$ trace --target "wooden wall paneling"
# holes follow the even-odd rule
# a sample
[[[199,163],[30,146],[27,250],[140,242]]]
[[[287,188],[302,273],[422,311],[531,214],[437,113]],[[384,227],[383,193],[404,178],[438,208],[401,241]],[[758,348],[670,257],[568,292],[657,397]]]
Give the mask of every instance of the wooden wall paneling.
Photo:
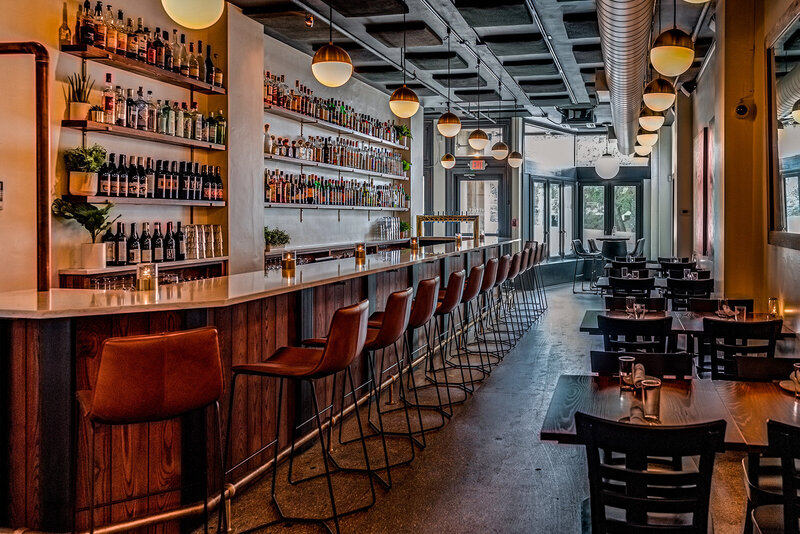
[[[231,389],[232,336],[231,326],[232,324],[232,311],[231,307],[221,307],[211,310],[211,315],[210,324],[216,327],[218,332],[219,345],[223,371],[223,398],[220,403],[221,407],[221,422],[223,435],[223,439],[229,439],[225,434],[227,426],[228,417],[230,417],[229,408]],[[233,458],[232,450],[229,450],[227,461],[227,466],[231,466],[232,456]],[[242,415],[238,414],[234,421],[238,420]],[[223,441],[223,448],[225,444]]]
[[[233,422],[229,439],[231,440],[232,466],[243,460],[248,455],[247,446],[247,419],[248,415],[247,408],[247,402],[248,390],[255,379],[248,377],[239,377],[233,401]],[[230,327],[231,335],[231,366],[247,363],[247,303],[232,306],[231,323]],[[233,475],[237,478],[245,473],[244,466]]]
[[[26,515],[34,528],[41,527],[40,516],[41,512],[39,487],[40,479],[40,460],[41,432],[40,419],[41,415],[40,402],[40,371],[38,325],[35,321],[26,321],[26,350],[27,358],[25,374],[25,379],[27,384],[26,403],[26,474],[25,487],[27,504],[26,509]]]
[[[256,378],[248,379],[246,416],[247,422],[247,439],[246,456],[251,454],[262,447],[262,422],[266,414],[262,401],[262,393],[266,379]],[[270,327],[264,320],[263,309],[265,300],[258,300],[247,303],[247,310],[246,359],[248,363],[257,363],[262,361],[261,353],[265,328]],[[248,463],[248,471],[255,469],[260,465],[260,457],[251,459]]]
[[[9,369],[10,398],[9,407],[9,426],[10,430],[9,443],[10,465],[9,490],[10,498],[9,513],[11,525],[25,525],[29,524],[27,485],[26,481],[27,467],[26,442],[27,438],[26,430],[28,413],[26,408],[27,390],[27,362],[26,321],[15,320],[11,322],[9,329]]]

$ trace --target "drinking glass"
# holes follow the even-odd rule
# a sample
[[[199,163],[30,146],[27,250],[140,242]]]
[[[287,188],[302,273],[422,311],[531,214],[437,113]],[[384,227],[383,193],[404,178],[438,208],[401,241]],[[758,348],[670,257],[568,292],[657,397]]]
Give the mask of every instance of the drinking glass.
[[[736,322],[737,321],[746,321],[746,307],[744,306],[735,306],[734,311],[735,313],[734,317]]]
[[[633,270],[631,273],[631,278],[634,279],[639,279],[639,276],[640,274],[638,270]]]
[[[792,380],[794,384],[795,392],[795,396],[796,400],[800,400],[800,382],[797,381],[800,380],[800,363],[794,363],[793,365],[794,369],[792,377]]]
[[[649,421],[658,422],[660,414],[660,400],[661,380],[657,378],[649,378],[642,381],[641,384],[643,399],[644,418]]]
[[[622,390],[633,390],[633,367],[635,360],[635,358],[631,356],[621,356],[618,358],[619,364],[620,388]]]
[[[632,257],[631,255],[627,255],[626,258],[626,262],[631,263],[632,261]]]
[[[689,269],[683,269],[683,279],[690,279],[691,274],[691,270]]]
[[[646,312],[645,305],[641,303],[637,303],[635,304],[634,305],[634,318],[637,319],[641,319],[645,317]]]
[[[634,309],[634,306],[636,302],[636,297],[634,296],[626,296],[626,312],[631,313],[633,313]]]
[[[620,269],[621,277],[623,278],[627,278],[628,274],[628,269],[627,267],[623,267]]]

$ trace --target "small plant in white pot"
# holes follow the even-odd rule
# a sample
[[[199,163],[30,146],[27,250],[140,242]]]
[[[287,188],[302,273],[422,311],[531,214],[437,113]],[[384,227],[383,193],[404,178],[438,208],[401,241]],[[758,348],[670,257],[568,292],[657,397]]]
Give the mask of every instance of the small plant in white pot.
[[[64,158],[66,168],[69,173],[69,194],[77,196],[89,196],[96,195],[98,191],[98,173],[106,159],[106,150],[102,147],[96,144],[91,147],[79,147],[65,151]]]
[[[76,73],[67,78],[68,93],[65,90],[65,96],[69,106],[69,120],[87,120],[91,106],[89,99],[94,82],[88,75]]]
[[[90,113],[90,120],[102,123],[106,122],[105,119],[105,113],[104,108],[98,105],[92,105],[89,111]]]
[[[290,242],[290,236],[284,231],[277,228],[271,229],[268,227],[264,227],[265,248],[265,252],[270,252],[272,247],[283,247]]]
[[[104,243],[97,241],[98,237],[118,219],[120,215],[109,221],[109,213],[114,205],[108,204],[101,208],[87,203],[74,203],[61,199],[54,199],[52,206],[53,214],[64,219],[73,219],[86,229],[90,234],[92,242],[82,244],[81,251],[82,267],[88,269],[101,269],[106,267],[106,247]]]

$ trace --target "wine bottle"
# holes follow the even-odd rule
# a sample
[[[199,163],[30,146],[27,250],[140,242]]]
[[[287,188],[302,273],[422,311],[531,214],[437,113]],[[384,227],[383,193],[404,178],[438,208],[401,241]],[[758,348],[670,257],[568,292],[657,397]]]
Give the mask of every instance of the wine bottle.
[[[153,158],[149,157],[147,159],[147,165],[145,169],[146,183],[146,192],[145,196],[148,198],[155,198],[156,190],[156,174],[154,169],[152,165]]]
[[[160,263],[164,261],[164,242],[160,227],[160,223],[156,222],[154,225],[154,230],[152,240],[152,261],[155,263]]]
[[[138,196],[142,198],[148,198],[148,182],[147,177],[146,170],[143,164],[143,157],[137,157],[137,174],[139,183],[138,192]]]
[[[182,261],[186,259],[186,241],[184,232],[182,230],[182,225],[179,220],[177,223],[177,231],[175,232],[176,250],[176,261]]]
[[[141,251],[141,263],[152,263],[153,260],[152,255],[152,239],[149,233],[149,224],[145,222],[143,225],[142,233],[139,242],[140,247]]]
[[[185,76],[189,76],[189,57],[185,43],[185,34],[181,34],[180,41],[180,64],[179,71],[181,75]]]
[[[127,196],[128,190],[128,172],[126,164],[126,155],[121,154],[117,173],[116,174],[116,179],[112,179],[111,186],[111,196],[120,197]]]
[[[98,196],[110,196],[112,175],[116,173],[115,158],[115,153],[110,153],[108,164],[104,163],[99,172],[99,185]]]
[[[169,40],[169,33],[165,30],[162,35],[163,39],[162,43],[163,45],[163,54],[164,56],[162,69],[163,68],[166,70],[173,71],[174,67],[174,63],[173,48]]]
[[[172,226],[172,222],[167,222],[167,226],[166,231],[164,238],[164,261],[169,262],[176,260],[176,246],[175,239],[173,233]]]
[[[132,155],[128,157],[129,164],[128,171],[128,194],[127,196],[135,198],[141,196],[139,195],[140,185],[140,179],[136,165],[136,157]]]
[[[215,182],[215,190],[216,188],[215,196],[215,200],[224,200],[224,185],[221,176],[221,167],[216,165]]]
[[[115,24],[117,36],[116,53],[120,55],[125,56],[127,52],[128,40],[128,35],[126,28],[122,9],[117,11],[117,20]]]
[[[127,243],[127,238],[125,231],[124,224],[118,221],[117,226],[117,232],[115,236],[115,250],[116,266],[122,266],[127,265],[128,256]]]
[[[127,245],[128,251],[128,265],[136,265],[141,263],[141,251],[139,237],[136,231],[136,223],[131,223],[131,233],[128,239]]]
[[[209,173],[207,166],[203,165],[201,170],[202,184],[202,193],[203,191],[202,200],[213,200],[213,173]]]
[[[205,65],[205,80],[207,84],[214,85],[215,70],[215,66],[213,60],[212,62],[211,45],[207,44],[206,48]]]
[[[106,264],[109,266],[113,266],[117,265],[116,252],[116,245],[115,236],[112,230],[110,224],[102,238],[102,241],[105,246],[106,252]]]

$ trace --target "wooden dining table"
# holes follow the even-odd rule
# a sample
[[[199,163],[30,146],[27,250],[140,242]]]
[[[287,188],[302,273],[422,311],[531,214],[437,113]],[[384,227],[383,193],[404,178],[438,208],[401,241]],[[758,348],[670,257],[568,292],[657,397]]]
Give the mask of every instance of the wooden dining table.
[[[683,425],[722,420],[727,422],[724,443],[726,449],[755,453],[763,451],[768,445],[766,420],[774,420],[800,426],[800,403],[792,393],[785,391],[773,382],[737,382],[702,379],[663,379],[661,389],[659,425]],[[574,415],[578,411],[613,421],[625,421],[631,414],[631,409],[642,405],[639,392],[620,391],[618,376],[562,375],[558,380],[540,432],[540,440],[569,444],[579,443],[575,428]]]

